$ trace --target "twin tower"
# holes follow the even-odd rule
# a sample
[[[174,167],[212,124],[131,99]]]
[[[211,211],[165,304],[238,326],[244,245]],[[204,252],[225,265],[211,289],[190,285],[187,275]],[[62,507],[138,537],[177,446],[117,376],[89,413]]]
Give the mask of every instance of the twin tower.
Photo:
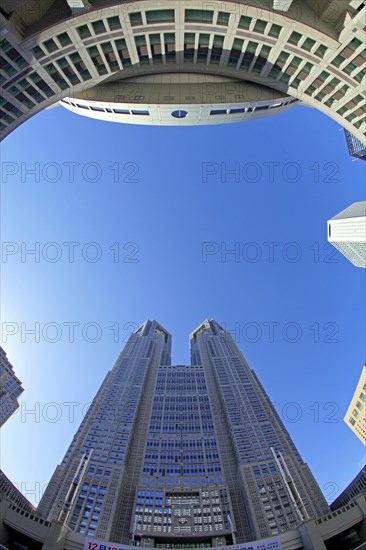
[[[146,321],[129,339],[113,368],[105,378],[61,463],[57,467],[37,510],[45,519],[64,522],[71,530],[88,537],[150,547],[173,548],[222,546],[274,536],[295,528],[300,523],[328,512],[328,506],[310,470],[301,457],[256,375],[249,367],[230,335],[215,321],[206,321],[190,335],[191,366],[171,366],[171,336],[157,321]]]

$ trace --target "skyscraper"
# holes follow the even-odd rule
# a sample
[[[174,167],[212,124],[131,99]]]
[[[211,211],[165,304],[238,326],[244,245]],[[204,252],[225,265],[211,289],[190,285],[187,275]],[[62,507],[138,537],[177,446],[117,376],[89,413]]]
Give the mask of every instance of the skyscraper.
[[[336,248],[350,261],[356,266],[366,268],[366,201],[360,201],[353,204],[343,210],[328,221],[328,241]]]
[[[366,362],[362,370],[360,378],[344,419],[345,422],[362,443],[366,445]]]
[[[345,130],[345,135],[349,152],[350,155],[355,158],[358,159],[366,161],[366,145],[364,144],[351,133],[349,131]]]
[[[268,537],[295,528],[298,523],[328,512],[327,504],[307,465],[303,461],[289,435],[254,372],[250,369],[230,335],[216,321],[206,321],[190,335],[191,366],[171,366],[171,336],[157,321],[146,321],[130,338],[111,371],[107,375],[90,407],[61,464],[57,467],[37,510],[45,519],[62,521],[76,532],[89,536],[126,544],[139,540],[140,545],[152,547],[218,546]]]
[[[74,112],[98,119],[139,124],[186,125],[232,122],[251,119],[286,111],[296,103],[315,108],[332,118],[364,143],[366,102],[364,94],[365,56],[365,0],[248,0],[206,3],[195,0],[165,0],[164,4],[153,0],[123,2],[99,0],[29,0],[25,3],[18,0],[3,0],[0,19],[3,29],[0,39],[0,82],[3,88],[0,117],[0,134],[3,138],[23,122],[46,107],[59,102]]]
[[[2,426],[19,407],[18,398],[23,391],[21,382],[14,373],[13,367],[7,358],[5,350],[0,346],[0,426]]]

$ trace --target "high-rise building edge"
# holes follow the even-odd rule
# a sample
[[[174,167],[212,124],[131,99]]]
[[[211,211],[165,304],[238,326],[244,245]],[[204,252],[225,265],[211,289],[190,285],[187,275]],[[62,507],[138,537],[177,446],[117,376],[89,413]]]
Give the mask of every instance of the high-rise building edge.
[[[21,381],[16,376],[12,365],[9,361],[6,353],[4,349],[0,346],[0,427],[4,424],[19,407],[18,398],[24,390],[23,389]]]
[[[329,508],[309,468],[303,461],[290,436],[256,375],[249,367],[230,335],[215,321],[206,320],[190,335],[191,365],[171,366],[171,336],[157,321],[146,321],[129,339],[113,368],[107,375],[71,443],[62,462],[56,469],[36,512],[46,519],[63,521],[70,529],[87,536],[127,544],[137,543],[149,547],[221,546],[273,536],[294,528],[300,523],[328,512]]]

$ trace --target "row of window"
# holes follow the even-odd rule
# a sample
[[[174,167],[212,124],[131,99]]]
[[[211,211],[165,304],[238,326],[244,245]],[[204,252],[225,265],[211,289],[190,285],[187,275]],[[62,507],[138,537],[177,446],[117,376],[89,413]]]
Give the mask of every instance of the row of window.
[[[97,112],[103,112],[119,114],[128,115],[132,114],[133,115],[138,115],[147,116],[151,113],[147,110],[128,109],[112,108],[114,109],[109,108],[105,108],[98,106],[88,105],[75,103],[69,100],[63,99],[62,102],[82,109],[89,110]]]

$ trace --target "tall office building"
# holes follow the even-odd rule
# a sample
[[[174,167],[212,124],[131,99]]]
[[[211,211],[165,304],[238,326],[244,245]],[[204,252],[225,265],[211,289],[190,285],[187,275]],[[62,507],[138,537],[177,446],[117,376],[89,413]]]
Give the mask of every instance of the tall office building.
[[[328,221],[328,241],[336,248],[350,261],[356,266],[366,268],[366,201],[361,201],[352,204]]]
[[[3,29],[0,36],[0,82],[3,88],[0,113],[0,134],[3,138],[19,125],[44,108],[58,102],[73,112],[98,119],[138,124],[177,125],[214,124],[250,120],[285,111],[297,103],[318,109],[332,118],[364,144],[366,101],[364,93],[365,62],[365,26],[366,8],[364,0],[250,0],[206,2],[195,0],[148,0],[119,2],[111,0],[21,0],[3,0],[0,19]]]
[[[344,419],[345,422],[359,439],[362,443],[366,445],[366,362],[362,370],[361,375],[354,394],[345,416]]]
[[[361,495],[366,495],[366,465],[364,465],[361,470],[357,475],[338,497],[336,498],[330,506],[331,510],[336,510],[341,508],[356,498]]]
[[[250,369],[230,335],[216,321],[206,321],[190,335],[191,366],[171,366],[171,336],[157,321],[146,321],[130,338],[111,371],[107,375],[90,407],[61,464],[57,467],[37,510],[45,520],[60,520],[75,531],[84,535],[126,544],[138,541],[141,546],[173,548],[219,546],[273,536],[295,528],[299,523],[326,513],[329,509],[321,492],[308,467],[302,459],[254,372]]]
[[[13,367],[7,358],[6,353],[2,347],[0,347],[0,426],[2,426],[19,407],[18,398],[23,391],[23,389],[20,381],[16,376],[14,372]]]
[[[349,131],[345,130],[345,134],[348,148],[350,156],[354,157],[354,158],[366,161],[366,145],[364,144],[351,133]]]

